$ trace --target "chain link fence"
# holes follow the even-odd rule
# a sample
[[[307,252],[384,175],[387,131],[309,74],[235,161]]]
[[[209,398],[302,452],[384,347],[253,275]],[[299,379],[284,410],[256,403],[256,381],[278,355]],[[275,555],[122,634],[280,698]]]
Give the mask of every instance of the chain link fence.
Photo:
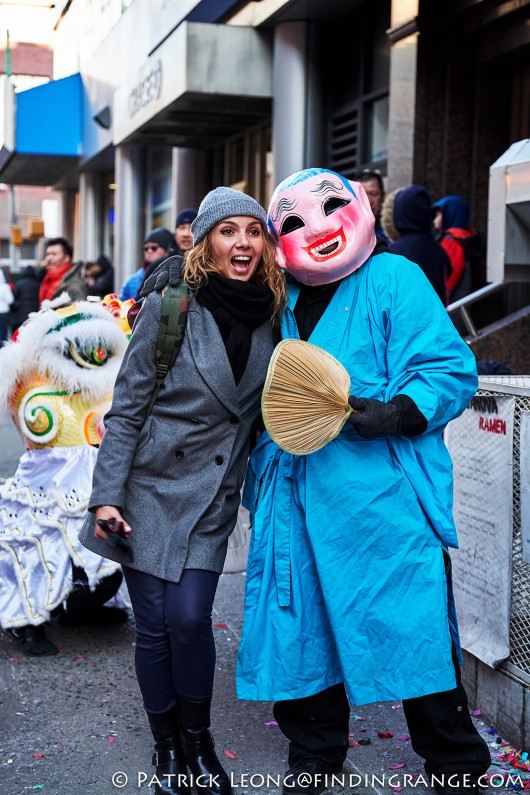
[[[491,377],[480,377],[478,394],[485,396],[497,396],[512,395],[516,397],[514,420],[513,451],[513,521],[511,598],[510,619],[510,655],[507,661],[530,678],[530,565],[523,562],[523,547],[521,527],[521,489],[520,466],[520,432],[522,412],[530,412],[530,377],[516,376]]]

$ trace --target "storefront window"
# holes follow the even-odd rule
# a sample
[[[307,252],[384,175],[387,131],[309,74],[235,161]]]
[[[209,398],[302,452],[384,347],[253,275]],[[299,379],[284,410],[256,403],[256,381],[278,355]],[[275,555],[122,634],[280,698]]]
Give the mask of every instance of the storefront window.
[[[157,147],[150,150],[149,155],[148,173],[149,205],[151,221],[148,225],[149,229],[160,226],[166,227],[171,230],[173,221],[171,217],[171,185],[172,163],[172,152],[170,147],[164,148]]]
[[[387,144],[388,122],[388,109],[389,107],[388,96],[385,96],[372,102],[367,109],[367,150],[365,160],[374,163],[379,163],[387,159],[388,153]]]

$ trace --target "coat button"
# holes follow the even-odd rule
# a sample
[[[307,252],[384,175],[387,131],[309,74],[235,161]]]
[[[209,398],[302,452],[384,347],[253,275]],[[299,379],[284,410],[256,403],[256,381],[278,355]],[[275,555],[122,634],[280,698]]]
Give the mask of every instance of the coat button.
[[[230,424],[235,425],[239,424],[239,420],[237,417],[233,416],[231,416],[230,419]]]
[[[175,457],[178,459],[180,459],[184,457],[184,452],[181,450],[177,450],[175,453]]]
[[[219,455],[215,457],[215,463],[218,465],[222,465],[224,461],[223,457]]]

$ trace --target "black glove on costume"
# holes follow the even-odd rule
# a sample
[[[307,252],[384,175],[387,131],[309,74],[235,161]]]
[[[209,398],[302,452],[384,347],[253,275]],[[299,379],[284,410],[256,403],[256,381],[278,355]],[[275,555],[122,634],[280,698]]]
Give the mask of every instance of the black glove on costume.
[[[348,399],[349,406],[359,413],[352,413],[348,420],[354,427],[361,438],[368,439],[382,438],[391,435],[419,435],[427,428],[427,421],[412,399],[406,395],[400,394],[387,403],[376,399],[358,398],[352,395]]]
[[[171,287],[178,287],[180,283],[184,260],[180,255],[175,255],[163,261],[147,279],[138,295],[138,298],[144,298],[153,291],[160,292],[168,285]]]

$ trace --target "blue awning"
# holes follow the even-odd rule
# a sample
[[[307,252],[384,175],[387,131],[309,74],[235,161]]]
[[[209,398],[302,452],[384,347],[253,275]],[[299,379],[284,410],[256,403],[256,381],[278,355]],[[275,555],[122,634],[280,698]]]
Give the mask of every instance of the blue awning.
[[[77,168],[82,152],[83,83],[80,74],[76,74],[16,94],[14,150],[10,152],[3,151],[0,161],[0,181],[10,184],[54,185]]]

